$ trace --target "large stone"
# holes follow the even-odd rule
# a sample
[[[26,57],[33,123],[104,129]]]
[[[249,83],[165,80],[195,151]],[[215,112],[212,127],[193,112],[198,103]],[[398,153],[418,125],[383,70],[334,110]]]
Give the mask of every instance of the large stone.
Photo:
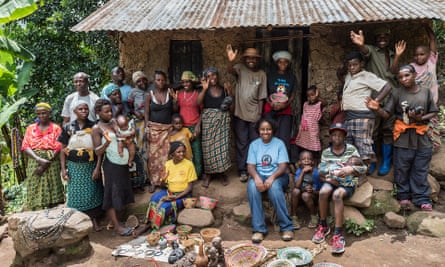
[[[8,232],[14,243],[14,248],[17,252],[16,261],[29,266],[35,266],[30,262],[38,262],[45,258],[52,257],[54,265],[47,266],[57,266],[62,262],[87,255],[92,250],[88,239],[88,235],[92,230],[93,226],[89,217],[85,214],[74,209],[66,208],[56,208],[54,209],[30,212],[18,213],[11,216],[8,221]]]
[[[373,186],[368,182],[364,182],[361,186],[357,187],[354,193],[350,198],[345,201],[345,205],[353,206],[355,207],[362,208],[369,207],[371,204],[371,200],[373,192]]]
[[[371,207],[361,209],[362,213],[366,216],[371,216],[382,215],[386,213],[391,211],[397,213],[400,211],[400,205],[397,200],[392,197],[391,192],[387,191],[376,191],[378,192],[374,192],[371,203]]]
[[[433,202],[438,202],[439,198],[440,189],[440,185],[438,182],[432,175],[428,174],[427,179],[430,186],[431,190],[430,196]]]
[[[200,228],[212,225],[213,224],[215,220],[213,215],[211,211],[209,210],[202,209],[196,208],[192,208],[190,209],[184,209],[179,213],[178,218],[177,220],[179,224],[184,224],[189,225]]]
[[[430,236],[435,237],[445,237],[445,214],[440,212],[436,212],[418,211],[410,215],[407,219],[407,225],[410,232],[422,235]]]
[[[445,181],[445,165],[443,161],[445,157],[445,146],[443,145],[442,144],[437,152],[433,154],[432,159],[430,165],[430,173],[439,181]]]
[[[384,216],[384,221],[387,226],[391,228],[403,229],[406,225],[406,218],[393,212],[386,212]]]
[[[242,203],[242,204],[237,206],[233,208],[232,212],[234,216],[234,219],[241,224],[246,225],[250,225],[251,217],[251,211],[248,203]]]
[[[383,179],[368,177],[368,182],[372,184],[374,190],[378,191],[381,190],[388,191],[392,191],[393,189],[393,183],[389,181]]]
[[[346,206],[345,205],[343,214],[344,220],[345,222],[348,218],[349,219],[353,220],[356,224],[363,225],[366,223],[366,218],[362,215],[360,211],[354,207]]]

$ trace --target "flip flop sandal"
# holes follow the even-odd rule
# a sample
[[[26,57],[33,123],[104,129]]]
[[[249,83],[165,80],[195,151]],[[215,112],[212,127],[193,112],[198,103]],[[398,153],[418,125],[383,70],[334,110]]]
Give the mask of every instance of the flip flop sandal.
[[[133,232],[134,229],[130,227],[127,227],[123,232],[117,233],[121,236],[130,236]]]

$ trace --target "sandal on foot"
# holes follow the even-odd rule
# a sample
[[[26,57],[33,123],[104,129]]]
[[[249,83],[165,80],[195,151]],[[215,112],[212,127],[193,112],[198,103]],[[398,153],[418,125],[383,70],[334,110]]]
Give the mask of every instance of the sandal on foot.
[[[120,236],[129,236],[133,233],[134,229],[130,227],[126,227],[124,231],[119,233]]]
[[[434,210],[432,208],[432,204],[428,203],[424,203],[423,205],[422,203],[420,207],[422,211],[430,211]]]
[[[293,225],[296,231],[297,230],[301,228],[301,224],[297,216],[293,216],[291,217]]]

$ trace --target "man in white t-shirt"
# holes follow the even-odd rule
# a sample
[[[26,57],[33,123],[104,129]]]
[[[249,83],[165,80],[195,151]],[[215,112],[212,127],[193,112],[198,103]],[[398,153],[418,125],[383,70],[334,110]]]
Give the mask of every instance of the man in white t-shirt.
[[[73,111],[77,101],[82,100],[88,103],[89,109],[89,115],[88,119],[96,123],[97,118],[94,110],[94,106],[99,97],[94,93],[89,90],[89,76],[83,72],[78,72],[73,77],[74,86],[77,91],[67,96],[64,102],[63,108],[61,114],[63,118],[63,125],[72,121],[77,118]]]

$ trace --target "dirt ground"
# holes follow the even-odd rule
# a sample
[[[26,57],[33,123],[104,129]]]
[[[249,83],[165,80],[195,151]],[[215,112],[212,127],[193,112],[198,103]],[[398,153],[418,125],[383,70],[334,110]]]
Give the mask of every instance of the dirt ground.
[[[330,240],[320,245],[313,244],[310,240],[314,230],[303,227],[296,232],[294,241],[284,242],[280,240],[279,232],[274,231],[272,224],[269,228],[269,232],[262,244],[270,253],[274,253],[280,248],[292,246],[296,246],[308,249],[314,256],[313,263],[326,262],[331,262],[347,266],[445,266],[445,238],[434,238],[410,234],[405,230],[393,230],[386,227],[381,219],[376,219],[376,229],[371,233],[356,237],[350,234],[346,234],[346,252],[339,256],[333,256],[330,252]],[[111,231],[104,230],[100,232],[94,232],[90,234],[90,241],[93,248],[93,254],[89,257],[63,266],[113,267],[118,266],[154,266],[146,260],[140,260],[124,257],[113,257],[110,252],[116,247],[131,240],[132,237],[125,237],[117,236]],[[251,232],[250,227],[241,225],[228,216],[224,216],[218,223],[220,227],[225,248],[237,244],[250,242]],[[6,238],[0,244],[0,266],[9,266],[13,261],[15,254],[11,238]],[[445,212],[445,194],[442,190],[439,202],[433,208],[438,211]],[[136,196],[136,202],[147,198],[147,193]],[[231,174],[231,182],[239,186],[235,176]],[[303,217],[303,226],[307,225],[308,218]],[[165,263],[160,266],[171,266]],[[194,229],[194,232],[199,232],[199,229]]]

